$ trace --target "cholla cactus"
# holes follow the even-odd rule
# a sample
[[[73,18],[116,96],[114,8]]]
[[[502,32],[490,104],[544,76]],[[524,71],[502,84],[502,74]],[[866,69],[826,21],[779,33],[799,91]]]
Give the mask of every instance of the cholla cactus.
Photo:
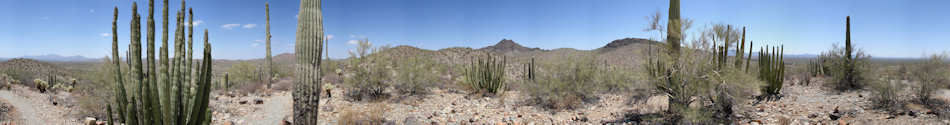
[[[41,92],[39,93],[45,93],[49,87],[49,86],[48,82],[41,79],[34,79],[34,82],[33,82],[38,90]]]

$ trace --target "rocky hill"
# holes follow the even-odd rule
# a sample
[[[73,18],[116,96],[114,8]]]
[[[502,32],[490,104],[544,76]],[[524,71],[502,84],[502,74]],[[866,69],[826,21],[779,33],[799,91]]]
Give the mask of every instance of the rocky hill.
[[[516,54],[535,51],[541,51],[541,49],[539,48],[531,48],[525,47],[517,43],[512,40],[507,39],[503,39],[494,45],[478,49],[479,50],[497,53],[506,54]]]

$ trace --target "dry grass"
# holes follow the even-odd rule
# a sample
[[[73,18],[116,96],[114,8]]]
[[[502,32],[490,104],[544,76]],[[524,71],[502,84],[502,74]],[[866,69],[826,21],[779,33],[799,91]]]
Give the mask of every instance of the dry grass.
[[[385,103],[376,103],[368,105],[368,108],[360,107],[349,107],[343,110],[338,119],[338,124],[345,125],[380,125],[386,123],[385,115],[391,108]]]

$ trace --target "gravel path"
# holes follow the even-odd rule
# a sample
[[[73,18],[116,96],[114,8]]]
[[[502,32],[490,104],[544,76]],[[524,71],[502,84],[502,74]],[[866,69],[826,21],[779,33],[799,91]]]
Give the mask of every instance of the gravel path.
[[[18,117],[15,121],[21,124],[32,125],[47,124],[45,125],[54,124],[66,124],[79,122],[76,120],[67,120],[65,114],[68,114],[68,109],[61,107],[52,105],[47,101],[48,97],[46,94],[39,93],[32,91],[30,91],[26,88],[18,86],[11,90],[0,90],[0,98],[14,107]]]
[[[12,105],[20,118],[17,118],[16,122],[17,120],[21,124],[27,124],[31,125],[38,124],[42,124],[38,121],[42,121],[36,111],[37,111],[28,100],[20,96],[16,95],[12,92],[8,90],[0,90],[0,98],[6,102]]]
[[[250,120],[249,123],[255,125],[273,125],[280,124],[285,116],[291,115],[293,110],[292,107],[292,100],[289,93],[283,92],[285,93],[279,93],[274,95],[270,98],[265,100],[264,104],[256,106],[261,107],[260,113],[254,113],[259,115],[255,118],[247,118]]]

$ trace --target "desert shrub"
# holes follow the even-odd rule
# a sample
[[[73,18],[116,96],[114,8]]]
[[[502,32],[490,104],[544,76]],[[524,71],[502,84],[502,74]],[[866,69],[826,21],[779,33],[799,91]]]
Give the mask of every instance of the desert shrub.
[[[850,47],[839,47],[836,43],[829,51],[822,53],[829,58],[824,59],[830,68],[831,69],[827,70],[832,77],[832,84],[826,84],[838,90],[850,90],[863,88],[864,84],[863,83],[869,82],[870,78],[867,73],[870,69],[868,66],[870,65],[869,60],[870,56],[866,54],[860,49],[853,51],[850,60],[847,55],[847,49]]]
[[[631,70],[605,64],[595,68],[598,73],[594,77],[594,83],[597,83],[596,88],[597,86],[597,91],[606,92],[621,92],[628,91],[631,86],[641,87],[643,86],[637,86],[634,84],[639,74],[634,74],[636,73]]]
[[[533,103],[549,109],[574,109],[580,107],[585,100],[594,99],[593,93],[596,88],[596,76],[606,72],[600,72],[592,56],[582,55],[584,56],[573,56],[563,59],[557,59],[560,61],[552,61],[548,62],[542,61],[542,69],[535,80],[526,80],[527,84],[526,91],[532,98]]]
[[[388,59],[377,54],[372,54],[381,51],[386,48],[373,48],[370,42],[364,39],[359,41],[356,53],[351,50],[350,68],[349,68],[352,73],[344,82],[349,89],[346,93],[347,96],[356,101],[360,101],[365,99],[374,100],[381,99],[389,95],[383,92],[389,86],[390,72],[386,65],[390,63]]]
[[[102,60],[102,62],[95,65],[93,69],[89,72],[80,74],[78,79],[84,79],[79,81],[75,87],[75,90],[78,95],[77,98],[77,102],[80,110],[84,116],[93,116],[97,118],[103,118],[108,114],[104,109],[108,108],[106,104],[113,104],[113,88],[115,80],[115,73],[113,73],[116,67],[110,64],[110,60],[107,58]]]
[[[339,124],[344,125],[378,125],[385,124],[387,121],[384,116],[386,112],[390,110],[388,105],[381,103],[376,104],[372,104],[369,108],[357,107],[350,107],[342,111],[342,112],[339,116]]]
[[[948,56],[944,54],[934,54],[929,57],[929,59],[918,62],[917,66],[914,72],[913,71],[914,80],[918,82],[920,86],[915,86],[916,96],[917,94],[917,100],[924,104],[928,104],[928,102],[933,93],[939,88],[946,85],[949,82],[947,77],[950,76],[949,66],[945,62]]]
[[[230,73],[229,76],[229,81],[232,83],[238,83],[235,85],[242,86],[246,84],[251,83],[262,82],[260,81],[259,80],[259,76],[258,67],[253,64],[250,63],[245,61],[241,61],[237,63],[232,65],[231,65],[227,72]]]
[[[897,111],[901,109],[901,101],[898,94],[903,87],[897,80],[893,80],[890,76],[886,76],[879,79],[880,80],[876,80],[868,81],[872,83],[870,87],[873,91],[874,95],[869,99],[872,101],[875,108],[881,109],[892,112]]]
[[[499,94],[504,90],[506,86],[505,81],[506,74],[505,70],[506,62],[505,56],[500,58],[488,54],[483,56],[474,57],[470,63],[465,70],[463,79],[462,83],[472,91],[472,93],[477,93],[485,95],[495,95]]]
[[[404,59],[400,59],[396,68],[397,72],[396,81],[393,87],[399,92],[408,95],[417,95],[426,93],[426,88],[434,85],[434,83],[438,80],[436,70],[436,63],[428,57],[424,56],[414,56]]]

